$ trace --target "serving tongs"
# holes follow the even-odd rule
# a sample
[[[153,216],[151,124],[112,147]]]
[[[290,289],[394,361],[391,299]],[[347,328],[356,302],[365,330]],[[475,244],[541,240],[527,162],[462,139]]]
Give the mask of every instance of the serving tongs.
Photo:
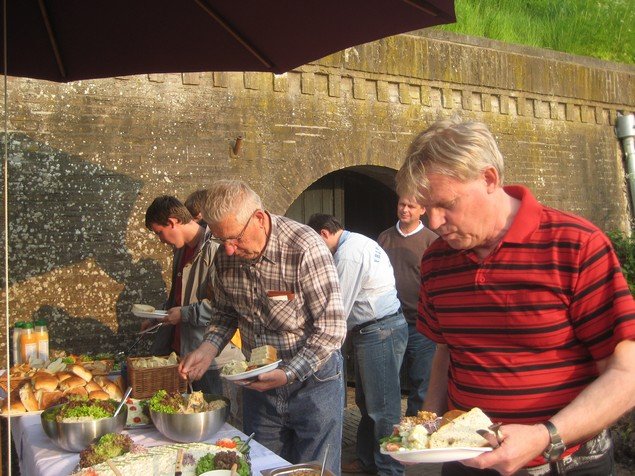
[[[499,447],[504,439],[501,431],[499,430],[503,423],[496,423],[489,426],[488,429],[480,429],[475,431],[486,440],[490,445],[494,449]]]
[[[161,322],[157,324],[137,333],[139,336],[129,348],[125,351],[124,355],[129,355],[130,353],[146,335],[155,334],[164,323],[165,322]]]

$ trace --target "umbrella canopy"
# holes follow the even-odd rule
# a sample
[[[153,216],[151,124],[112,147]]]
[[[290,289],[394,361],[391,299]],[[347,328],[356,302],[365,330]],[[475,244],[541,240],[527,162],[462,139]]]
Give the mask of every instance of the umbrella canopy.
[[[215,71],[263,71],[281,73],[348,47],[396,34],[454,21],[453,0],[5,0],[7,21],[7,67],[3,69],[9,75],[64,82],[86,79],[149,73]]]

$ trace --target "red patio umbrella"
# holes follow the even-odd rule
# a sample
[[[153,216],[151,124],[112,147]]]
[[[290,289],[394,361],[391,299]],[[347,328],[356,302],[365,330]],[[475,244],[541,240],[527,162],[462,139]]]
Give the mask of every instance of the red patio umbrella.
[[[64,82],[86,79],[149,73],[212,71],[263,71],[281,73],[348,47],[396,34],[454,21],[453,0],[5,0],[7,21],[7,67],[3,69],[9,75]]]

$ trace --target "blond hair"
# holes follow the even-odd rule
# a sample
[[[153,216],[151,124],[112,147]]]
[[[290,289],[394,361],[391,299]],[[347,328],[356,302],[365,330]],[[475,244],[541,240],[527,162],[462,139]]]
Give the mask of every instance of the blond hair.
[[[207,190],[207,198],[202,212],[204,220],[209,224],[216,224],[232,215],[239,222],[246,222],[255,211],[263,208],[260,197],[244,182],[239,180],[218,180],[211,185]]]
[[[423,193],[429,190],[428,174],[434,173],[452,177],[462,182],[466,182],[477,178],[481,172],[491,166],[497,170],[501,186],[503,182],[504,167],[503,158],[492,134],[484,123],[476,122],[462,122],[457,118],[437,121],[415,138],[409,147],[405,161],[396,176],[397,192],[399,196],[413,196],[420,203]]]

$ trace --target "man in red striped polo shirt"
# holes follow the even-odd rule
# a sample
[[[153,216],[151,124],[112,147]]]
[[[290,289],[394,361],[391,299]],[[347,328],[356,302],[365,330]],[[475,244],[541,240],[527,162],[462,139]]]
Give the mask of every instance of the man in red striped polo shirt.
[[[541,205],[525,186],[503,186],[503,159],[492,134],[483,123],[444,120],[434,124],[415,139],[397,176],[398,195],[413,195],[428,212],[430,228],[441,237],[428,248],[422,259],[418,330],[437,343],[430,384],[423,409],[441,414],[449,409],[481,408],[493,421],[502,422],[500,447],[469,460],[444,464],[443,475],[531,474],[614,475],[611,437],[605,429],[635,405],[635,305],[609,240],[595,225],[582,218]]]

